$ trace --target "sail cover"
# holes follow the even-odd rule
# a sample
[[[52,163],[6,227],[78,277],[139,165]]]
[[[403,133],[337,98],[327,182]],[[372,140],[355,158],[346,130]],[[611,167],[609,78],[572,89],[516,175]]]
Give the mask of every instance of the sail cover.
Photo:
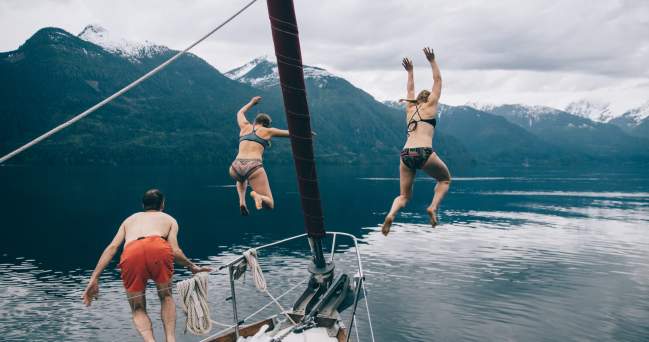
[[[322,209],[315,165],[312,135],[309,110],[306,95],[300,46],[294,7],[292,0],[267,0],[267,4],[271,26],[280,80],[291,143],[293,157],[295,165],[305,222],[305,226],[308,236],[322,238],[325,234]]]

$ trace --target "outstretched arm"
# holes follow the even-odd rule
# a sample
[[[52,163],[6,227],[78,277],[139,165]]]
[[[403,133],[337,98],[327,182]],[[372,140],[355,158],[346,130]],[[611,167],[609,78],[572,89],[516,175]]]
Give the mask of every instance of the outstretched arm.
[[[188,259],[180,248],[178,243],[177,236],[179,228],[177,223],[174,219],[168,237],[168,241],[172,248],[172,250],[175,261],[184,266],[185,266],[193,273],[204,272],[202,271],[208,272],[212,270],[207,267],[201,267],[196,265]]]
[[[98,294],[99,288],[98,283],[99,277],[102,272],[110,262],[116,253],[119,247],[125,239],[125,233],[124,224],[122,224],[110,244],[106,247],[101,256],[91,276],[88,284],[82,296],[83,301],[85,305],[90,306],[91,302]]]
[[[413,65],[411,60],[407,58],[403,58],[402,63],[402,65],[407,72],[408,73],[407,80],[407,99],[414,99],[415,96],[414,83]]]
[[[254,96],[250,101],[250,102],[245,105],[238,111],[237,116],[237,122],[240,128],[242,128],[247,125],[251,123],[246,119],[245,114],[247,111],[261,101],[262,98],[259,96]]]
[[[429,102],[436,103],[438,102],[441,95],[442,83],[441,73],[437,64],[433,50],[429,48],[424,48],[423,51],[431,66],[433,75],[433,84],[432,91],[428,99]]]
[[[284,130],[275,128],[271,128],[269,129],[272,137],[289,137],[290,135],[288,130]]]

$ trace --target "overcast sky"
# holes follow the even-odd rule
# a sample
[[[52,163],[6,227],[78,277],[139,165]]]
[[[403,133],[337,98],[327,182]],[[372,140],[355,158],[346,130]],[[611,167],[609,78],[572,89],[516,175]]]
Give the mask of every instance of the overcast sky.
[[[562,108],[571,101],[582,99],[610,103],[614,111],[622,111],[649,101],[649,1],[600,0],[524,1],[432,0],[382,1],[358,0],[295,0],[300,30],[304,64],[323,67],[345,78],[381,100],[403,98],[405,91],[405,74],[399,62],[403,56],[413,57],[417,90],[430,87],[432,80],[421,47],[434,47],[444,80],[442,103],[461,104],[470,102],[542,104]],[[55,26],[77,34],[88,24],[99,24],[114,34],[135,41],[147,40],[179,50],[218,24],[250,0],[140,0],[136,1],[52,0],[1,0],[0,5],[0,51],[14,50],[40,27]],[[264,54],[274,55],[265,1],[259,0],[253,7],[193,51],[223,72]]]

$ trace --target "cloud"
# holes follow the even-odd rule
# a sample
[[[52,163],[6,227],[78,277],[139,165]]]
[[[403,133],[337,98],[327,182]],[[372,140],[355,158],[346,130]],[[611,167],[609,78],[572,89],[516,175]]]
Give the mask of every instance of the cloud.
[[[305,63],[325,67],[349,78],[353,83],[380,98],[397,98],[403,86],[400,61],[404,55],[414,58],[418,81],[430,77],[420,48],[429,45],[435,49],[444,75],[446,99],[469,99],[477,94],[487,94],[495,101],[530,97],[523,94],[539,94],[532,97],[544,104],[556,103],[558,98],[592,97],[601,95],[614,97],[621,107],[645,101],[649,75],[649,1],[596,1],[578,0],[550,2],[541,0],[519,1],[440,0],[328,1],[295,0]],[[13,50],[41,26],[58,26],[76,34],[88,23],[97,23],[130,40],[147,40],[180,49],[209,30],[247,2],[242,1],[125,1],[39,0],[33,1],[5,0],[0,3],[0,51]],[[261,54],[274,54],[265,1],[259,0],[253,7],[193,51],[222,71],[227,71]]]

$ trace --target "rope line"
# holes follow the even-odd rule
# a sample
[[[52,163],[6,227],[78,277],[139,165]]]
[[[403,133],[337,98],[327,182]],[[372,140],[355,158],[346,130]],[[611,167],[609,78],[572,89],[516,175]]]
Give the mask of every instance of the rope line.
[[[209,37],[242,13],[258,0],[253,0],[208,33],[155,68],[107,98],[67,121],[34,139],[19,148],[0,158],[0,164],[1,164],[62,130],[68,127],[112,101],[147,79],[159,72],[191,49]]]
[[[281,54],[276,52],[275,54],[277,58],[281,57],[282,59],[286,59],[295,61],[301,63],[302,63],[302,60],[297,58],[295,58]]]
[[[256,311],[244,318],[242,321],[245,322],[254,317],[263,311],[270,306],[274,304],[272,300],[266,304]],[[300,286],[309,280],[309,278],[305,278],[283,293],[279,296],[275,298],[277,301]],[[200,341],[203,342],[208,341],[215,337],[220,335],[235,327],[235,325],[229,325],[228,327]]]
[[[280,29],[274,26],[273,25],[272,30],[276,31],[296,37],[298,36],[298,33],[288,31]]]
[[[296,323],[287,313],[287,312],[279,302],[269,291],[260,265],[257,259],[257,253],[256,249],[252,248],[243,253],[244,256],[252,274],[253,279],[255,283],[256,288],[261,291],[266,293],[271,299],[278,307],[283,314],[294,324]]]
[[[291,22],[285,21],[276,17],[268,15],[273,20],[287,25],[293,27],[297,30],[297,25]]]

